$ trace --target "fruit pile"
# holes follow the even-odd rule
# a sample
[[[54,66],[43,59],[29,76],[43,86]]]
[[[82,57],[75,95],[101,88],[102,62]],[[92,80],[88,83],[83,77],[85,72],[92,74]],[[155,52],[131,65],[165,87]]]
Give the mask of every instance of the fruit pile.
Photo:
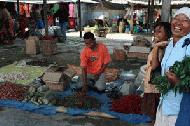
[[[8,99],[22,101],[24,99],[26,91],[27,91],[27,88],[26,87],[15,84],[8,82],[4,82],[6,83],[0,84],[0,99]]]

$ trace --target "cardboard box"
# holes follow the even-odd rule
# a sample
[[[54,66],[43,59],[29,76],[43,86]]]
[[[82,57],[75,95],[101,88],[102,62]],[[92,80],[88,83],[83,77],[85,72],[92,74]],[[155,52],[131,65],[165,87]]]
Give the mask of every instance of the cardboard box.
[[[39,40],[37,36],[30,36],[29,38],[25,40],[25,42],[26,48],[25,46],[26,50],[26,54],[31,55],[35,55],[39,53],[40,51],[40,49]]]
[[[62,91],[66,88],[69,83],[70,79],[67,75],[64,74],[64,72],[66,69],[66,67],[62,66],[51,66],[44,74],[42,78],[42,79],[50,89],[51,90],[58,91]]]
[[[127,52],[127,57],[132,58],[147,59],[150,52],[150,48],[146,47],[135,46],[131,46],[129,49],[128,54]]]
[[[46,81],[55,82],[59,82],[63,81],[63,77],[64,79],[63,75],[64,76],[63,74],[65,73],[63,73],[66,68],[67,67],[64,67],[60,66],[62,67],[56,66],[50,66],[52,67],[48,68],[44,74],[42,79],[44,80],[42,81],[48,82]]]
[[[64,74],[68,76],[68,77],[72,79],[76,74],[78,72],[75,71],[71,68],[67,68],[64,72]]]

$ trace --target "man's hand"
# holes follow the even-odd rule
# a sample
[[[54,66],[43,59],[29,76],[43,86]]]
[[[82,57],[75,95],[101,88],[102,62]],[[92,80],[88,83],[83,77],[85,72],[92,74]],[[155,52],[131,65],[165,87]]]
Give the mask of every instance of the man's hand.
[[[82,91],[81,92],[85,95],[86,95],[88,90],[88,86],[86,85],[85,84],[82,88]]]
[[[179,78],[177,78],[176,74],[170,71],[168,71],[167,73],[166,71],[166,76],[168,79],[168,80],[170,83],[171,84],[174,86],[178,83],[179,83],[180,79],[179,81]]]
[[[88,87],[87,86],[83,86],[81,91],[76,93],[75,94],[76,97],[81,97],[86,96],[88,89]]]
[[[100,74],[95,74],[94,77],[95,82],[96,81],[99,80]]]

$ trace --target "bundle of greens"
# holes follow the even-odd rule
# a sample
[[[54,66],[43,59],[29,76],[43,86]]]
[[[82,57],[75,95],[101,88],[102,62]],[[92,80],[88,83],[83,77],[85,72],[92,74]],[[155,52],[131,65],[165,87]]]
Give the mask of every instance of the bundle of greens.
[[[170,89],[174,90],[175,94],[177,92],[182,92],[187,89],[190,88],[190,57],[185,57],[181,62],[177,61],[174,64],[174,65],[169,68],[170,71],[176,74],[177,77],[179,78],[180,82],[174,86],[171,85],[168,81],[166,76],[158,76],[154,78],[153,79],[152,84],[156,85],[155,86],[163,95],[167,93]]]

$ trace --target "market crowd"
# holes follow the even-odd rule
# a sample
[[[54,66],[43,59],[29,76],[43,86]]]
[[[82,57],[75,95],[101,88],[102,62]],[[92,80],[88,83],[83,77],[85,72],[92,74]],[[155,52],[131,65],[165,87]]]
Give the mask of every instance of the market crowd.
[[[19,3],[19,12],[17,12],[17,10],[16,3],[12,2],[0,2],[0,44],[12,44],[15,37],[23,38],[23,39],[29,36],[30,35],[28,34],[33,35],[37,34],[37,32],[42,32],[41,29],[44,29],[45,26],[44,21],[44,12],[43,5],[39,4],[31,4]],[[68,23],[69,17],[74,16],[73,14],[74,8],[73,4],[63,3],[59,3],[58,7],[53,4],[48,4],[47,15],[48,22],[48,26],[50,26],[59,25],[61,30],[62,35],[66,40],[66,30],[68,26]],[[59,24],[56,23],[56,19],[59,19]],[[69,7],[72,8],[69,12]]]

